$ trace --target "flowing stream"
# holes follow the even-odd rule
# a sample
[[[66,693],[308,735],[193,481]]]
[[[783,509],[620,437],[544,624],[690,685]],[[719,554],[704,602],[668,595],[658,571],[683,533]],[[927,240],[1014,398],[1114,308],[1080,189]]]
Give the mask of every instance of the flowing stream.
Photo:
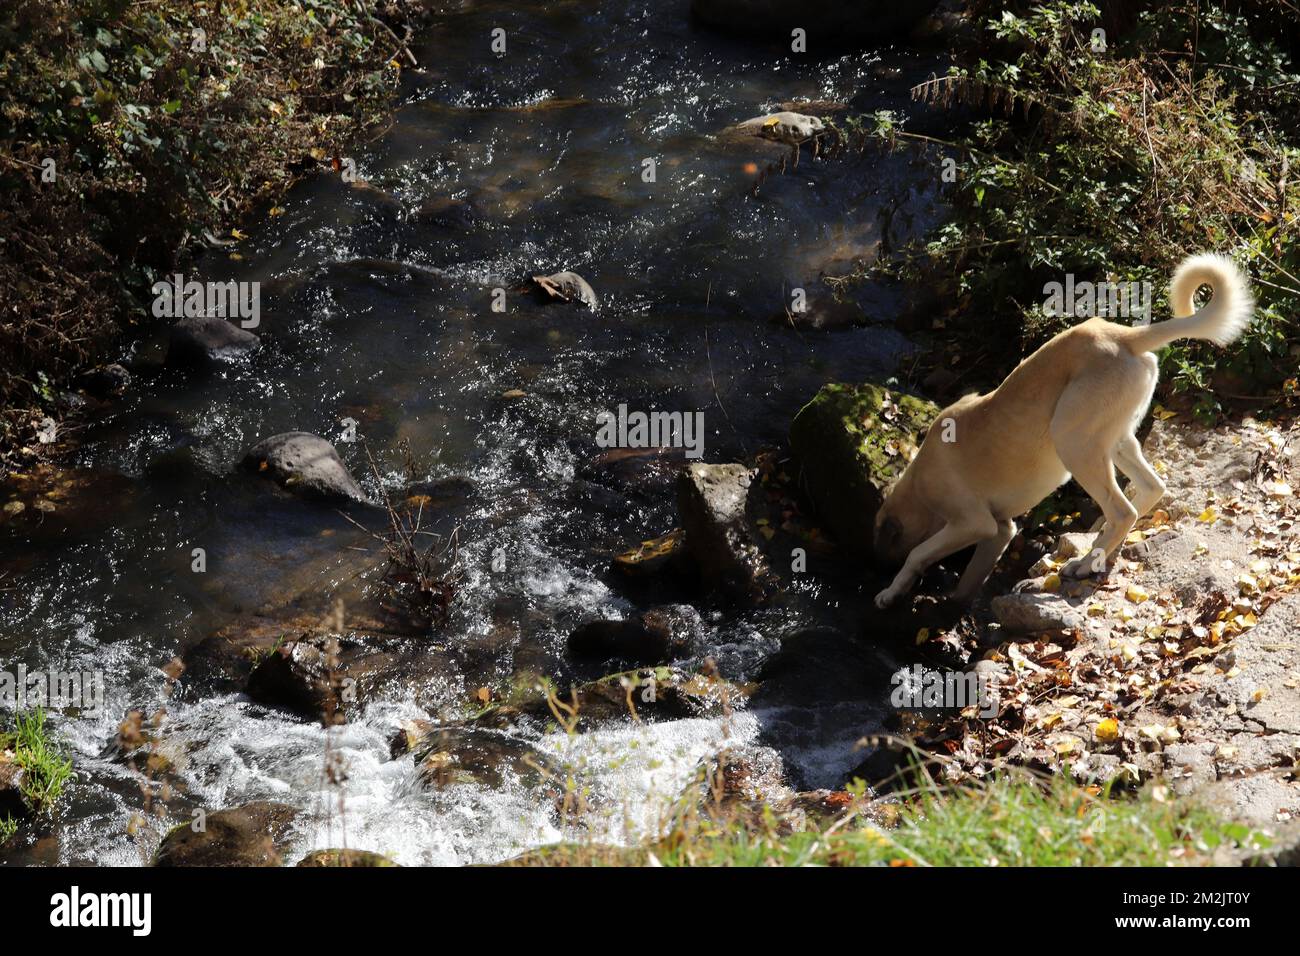
[[[393,126],[350,158],[374,190],[351,188],[326,171],[297,186],[236,250],[212,250],[188,271],[202,280],[262,282],[261,350],[206,377],[162,367],[166,330],[152,330],[131,344],[132,390],[86,429],[72,463],[85,481],[41,521],[0,531],[0,662],[32,669],[102,672],[108,699],[99,714],[53,713],[79,772],[54,826],[1,852],[4,863],[140,865],[157,842],[126,835],[143,801],[138,779],[110,748],[124,713],[167,707],[167,734],[178,759],[166,819],[266,798],[304,806],[287,863],[312,849],[345,844],[386,853],[402,865],[489,863],[566,836],[548,805],[520,786],[419,788],[412,760],[389,758],[389,738],[400,719],[464,714],[474,688],[526,668],[562,676],[576,672],[564,644],[575,625],[683,597],[625,585],[609,568],[612,555],[677,524],[671,482],[629,487],[594,474],[597,413],[619,407],[705,413],[705,462],[752,461],[757,450],[782,446],[793,414],[827,381],[889,376],[909,345],[892,326],[890,290],[868,286],[854,290],[872,323],[831,330],[796,328],[782,319],[791,292],[874,254],[886,221],[895,243],[933,214],[935,176],[903,151],[816,159],[806,148],[797,167],[768,177],[755,195],[747,151],[712,140],[723,128],[797,99],[851,102],[854,111],[911,110],[906,88],[938,65],[923,54],[892,49],[813,59],[694,28],[684,3],[611,2],[480,6],[435,20],[415,51],[426,72],[408,77]],[[349,417],[395,489],[406,447],[422,479],[453,489],[431,514],[435,531],[458,527],[465,578],[449,625],[429,638],[431,653],[452,649],[462,666],[416,696],[399,688],[333,731],[239,695],[169,699],[162,665],[214,631],[305,587],[329,593],[373,543],[332,508],[295,499],[235,469],[245,449],[265,436],[299,429],[329,437],[361,483],[376,491],[361,444],[342,440]],[[707,644],[685,667],[711,656],[728,679],[746,682],[791,632],[836,626],[850,644],[837,679],[862,691],[827,695],[824,706],[741,709],[727,718],[620,724],[549,744],[581,760],[613,811],[597,825],[597,838],[623,843],[650,831],[699,763],[726,742],[774,748],[798,787],[835,786],[860,758],[852,742],[877,725],[888,685],[863,633],[865,589],[810,581],[776,609],[738,610],[696,595]],[[535,304],[519,289],[529,275],[577,270],[601,298],[598,311]],[[348,768],[342,802],[322,777],[327,739]],[[416,214],[433,198],[461,201],[450,214]],[[506,30],[507,53],[490,53],[491,30]],[[492,311],[493,288],[506,289],[506,311]],[[191,571],[195,547],[206,552],[206,572]],[[642,179],[645,158],[655,160],[655,182]]]

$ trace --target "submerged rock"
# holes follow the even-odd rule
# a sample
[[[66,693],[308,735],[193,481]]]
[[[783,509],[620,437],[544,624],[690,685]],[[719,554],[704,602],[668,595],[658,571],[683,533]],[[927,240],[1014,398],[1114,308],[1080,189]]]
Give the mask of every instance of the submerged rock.
[[[671,605],[653,609],[630,619],[590,621],[578,627],[568,638],[568,648],[573,657],[627,667],[634,667],[661,664],[690,655],[697,643],[702,627],[698,613],[688,605]]]
[[[390,756],[395,759],[414,751],[424,739],[437,729],[437,724],[429,720],[418,718],[414,718],[400,722],[398,729],[390,739]]]
[[[607,675],[597,680],[576,684],[565,690],[554,692],[554,699],[564,706],[559,709],[578,731],[586,731],[608,723],[634,719],[667,720],[718,715],[743,701],[747,690],[710,674],[689,672],[676,667],[661,666],[635,669]],[[475,718],[474,725],[502,730],[519,722],[547,725],[556,722],[556,715],[541,687],[533,687],[509,703],[494,707]]]
[[[333,661],[328,638],[315,637],[285,642],[272,649],[251,672],[246,690],[253,700],[269,705],[283,707],[305,716],[319,718],[332,713],[343,713],[347,703],[341,693],[338,656],[341,650],[334,651]]]
[[[216,811],[201,819],[202,829],[195,832],[200,820],[185,823],[171,830],[163,839],[154,858],[154,866],[262,867],[282,865],[282,855],[290,828],[299,811],[292,806],[274,802],[256,802],[237,807]]]
[[[213,316],[199,316],[180,319],[171,329],[166,364],[179,367],[199,367],[215,363],[235,360],[254,351],[260,344],[259,337],[227,319]]]
[[[352,718],[386,687],[412,691],[418,700],[428,689],[454,672],[454,664],[445,654],[387,635],[359,634],[354,638],[316,634],[278,644],[260,660],[249,676],[246,691],[251,698],[269,706],[282,707],[309,719],[342,721]]]
[[[273,478],[281,487],[306,497],[325,499],[348,499],[363,502],[369,500],[341,461],[333,445],[324,438],[304,432],[288,432],[269,437],[254,445],[245,455],[242,464],[247,469]]]
[[[256,616],[223,627],[184,652],[181,680],[184,685],[195,687],[201,694],[223,694],[242,689],[255,668],[271,651],[289,640],[295,640],[306,634],[302,629],[292,627],[283,620]]]
[[[547,276],[532,276],[531,280],[548,301],[578,302],[593,310],[598,308],[598,300],[592,288],[582,276],[570,271],[563,271]]]
[[[333,848],[313,851],[298,862],[297,867],[354,867],[368,868],[400,866],[386,856],[372,851]]]
[[[787,307],[773,317],[777,323],[801,329],[824,330],[837,330],[865,324],[868,318],[861,306],[855,302],[839,297],[821,282],[807,283],[808,295],[803,311],[796,312]]]
[[[660,446],[648,448],[614,448],[605,450],[581,466],[578,471],[579,478],[619,491],[628,496],[651,502],[658,502],[672,490],[677,475],[687,460],[684,449]]]
[[[712,464],[694,463],[680,473],[678,480],[678,504],[688,550],[706,582],[741,600],[752,600],[762,595],[772,575],[767,563],[753,536],[747,516],[747,501],[754,472],[743,464]]]
[[[468,229],[483,218],[482,210],[474,200],[453,198],[446,196],[433,196],[424,200],[410,215],[413,220],[422,224],[444,228]]]
[[[131,376],[128,370],[120,364],[113,363],[91,369],[79,377],[78,383],[86,392],[95,397],[103,399],[122,396],[131,384]]]
[[[864,559],[870,557],[875,515],[888,488],[911,460],[939,409],[934,403],[869,384],[857,386],[834,383],[824,386],[796,416],[790,428],[791,446],[801,468],[801,484],[813,503],[821,523],[847,552]]]
[[[428,786],[439,789],[450,785],[470,783],[500,790],[510,779],[516,779],[526,787],[538,788],[562,785],[564,775],[551,759],[524,741],[505,733],[481,727],[456,726],[435,729],[424,737],[414,755],[421,781]]]

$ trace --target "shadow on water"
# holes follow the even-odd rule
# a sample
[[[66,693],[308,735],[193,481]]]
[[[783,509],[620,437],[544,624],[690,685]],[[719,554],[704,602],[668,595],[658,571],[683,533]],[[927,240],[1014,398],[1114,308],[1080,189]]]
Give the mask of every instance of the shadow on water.
[[[132,343],[138,385],[87,433],[74,463],[89,476],[75,523],[24,526],[0,539],[0,659],[35,667],[102,670],[109,698],[98,718],[59,719],[83,770],[54,836],[16,858],[127,864],[141,859],[122,832],[141,795],[134,777],[103,753],[125,711],[165,704],[162,664],[221,627],[307,588],[326,593],[354,573],[367,538],[332,509],[296,500],[235,467],[251,443],[293,429],[327,436],[370,493],[377,492],[359,445],[341,440],[350,418],[397,489],[407,447],[423,482],[455,482],[463,491],[438,503],[433,530],[460,528],[466,577],[453,619],[439,639],[473,670],[443,689],[442,712],[464,711],[471,688],[527,667],[574,674],[564,643],[572,628],[595,617],[621,617],[676,595],[628,587],[609,571],[610,556],[677,523],[670,483],[654,491],[591,480],[597,412],[617,407],[705,412],[705,461],[741,460],[784,442],[791,416],[825,381],[888,375],[909,345],[891,326],[889,289],[858,291],[867,322],[833,330],[794,329],[783,317],[790,293],[876,254],[884,208],[897,207],[894,241],[935,217],[934,175],[905,153],[802,160],[752,193],[747,149],[717,145],[713,133],[790,99],[853,100],[856,109],[909,109],[906,88],[937,65],[912,51],[858,52],[812,61],[692,28],[685,8],[617,2],[504,9],[492,4],[437,18],[417,53],[424,66],[389,131],[352,157],[368,189],[323,173],[299,185],[235,252],[212,251],[196,265],[201,280],[262,282],[261,350],[201,377],[162,368],[165,330]],[[699,599],[709,655],[736,682],[767,673],[741,734],[778,748],[801,785],[831,785],[858,760],[851,743],[880,721],[891,662],[871,641],[868,586],[812,580],[793,589],[779,609],[741,612]],[[349,839],[407,862],[460,863],[494,859],[559,836],[547,816],[515,794],[410,796],[411,766],[387,758],[387,735],[398,720],[423,713],[399,694],[335,733],[349,764]],[[181,751],[173,813],[267,798],[321,805],[321,728],[231,695],[170,705]],[[626,759],[592,760],[608,791],[633,804],[670,792],[717,743],[717,727],[689,721],[599,736]],[[601,298],[599,311],[541,304],[519,290],[530,275],[577,270]],[[486,40],[495,26],[507,30],[509,53],[491,56]],[[656,757],[626,762],[633,732]],[[492,311],[494,288],[506,289],[506,311]],[[206,572],[192,571],[194,548],[205,550]],[[643,181],[644,160],[655,160],[655,182]],[[304,830],[303,848],[326,838]]]

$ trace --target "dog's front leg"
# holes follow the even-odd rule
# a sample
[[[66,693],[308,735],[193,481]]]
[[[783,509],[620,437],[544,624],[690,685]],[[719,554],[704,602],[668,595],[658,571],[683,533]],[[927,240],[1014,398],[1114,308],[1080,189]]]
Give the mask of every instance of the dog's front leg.
[[[997,534],[980,542],[962,575],[957,587],[952,596],[953,600],[962,605],[970,604],[976,597],[1017,531],[1014,522],[1008,520],[998,521]]]
[[[913,587],[922,572],[933,563],[966,547],[994,536],[998,533],[996,520],[989,514],[986,523],[982,522],[977,525],[949,522],[938,532],[914,548],[908,556],[903,566],[888,588],[878,593],[875,598],[875,606],[880,609],[885,609]]]

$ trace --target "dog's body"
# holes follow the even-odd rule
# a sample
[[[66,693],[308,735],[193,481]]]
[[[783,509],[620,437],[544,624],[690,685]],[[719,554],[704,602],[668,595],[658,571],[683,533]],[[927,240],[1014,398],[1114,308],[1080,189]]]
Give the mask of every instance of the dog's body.
[[[889,587],[876,596],[876,606],[884,608],[908,591],[927,566],[972,544],[977,548],[953,596],[963,602],[973,599],[1016,532],[1013,519],[1034,507],[1072,475],[1103,511],[1104,523],[1092,553],[1066,564],[1061,574],[1080,578],[1103,570],[1139,518],[1159,502],[1166,487],[1144,458],[1134,432],[1149,405],[1157,380],[1156,350],[1178,339],[1199,337],[1223,346],[1238,337],[1249,322],[1254,305],[1246,281],[1230,259],[1209,254],[1187,258],[1175,272],[1169,297],[1176,319],[1144,326],[1125,326],[1094,318],[1057,335],[1025,360],[991,394],[965,396],[939,414],[916,456],[888,494],[875,520],[876,560],[902,567]],[[1193,315],[1193,295],[1202,284],[1212,287],[1212,301]],[[1133,501],[1128,500],[1116,484],[1115,465],[1130,479]]]

